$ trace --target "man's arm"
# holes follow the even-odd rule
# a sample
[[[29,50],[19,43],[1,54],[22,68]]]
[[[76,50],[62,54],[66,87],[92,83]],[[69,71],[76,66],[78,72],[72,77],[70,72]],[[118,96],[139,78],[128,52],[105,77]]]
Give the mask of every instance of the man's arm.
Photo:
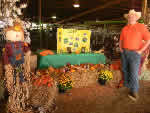
[[[144,45],[139,51],[135,51],[140,54],[141,54],[147,49],[150,44],[150,40],[146,41],[146,45],[145,43]]]
[[[120,52],[123,52],[122,44],[122,40],[120,40],[119,43]]]
[[[120,36],[119,45],[120,51],[122,54],[123,50],[123,41],[124,35],[123,31],[125,30],[122,29]]]

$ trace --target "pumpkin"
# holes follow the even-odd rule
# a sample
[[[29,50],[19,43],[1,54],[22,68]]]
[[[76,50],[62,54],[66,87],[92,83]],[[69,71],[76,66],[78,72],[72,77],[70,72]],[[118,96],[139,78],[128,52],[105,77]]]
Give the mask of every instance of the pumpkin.
[[[90,70],[93,70],[91,71],[95,70],[95,68],[93,65],[91,68],[90,66]]]
[[[110,69],[115,70],[119,70],[121,66],[121,62],[120,61],[116,61],[110,65]]]
[[[80,54],[80,51],[77,51],[74,53],[79,54]]]
[[[56,70],[51,66],[47,69],[51,72],[54,72]]]
[[[41,52],[40,53],[41,56],[54,55],[55,53],[53,51],[49,50],[45,50]]]
[[[60,73],[64,73],[65,71],[65,69],[64,68],[60,68],[59,71]]]
[[[49,82],[48,87],[51,87],[53,85],[50,83]]]
[[[76,71],[73,69],[71,69],[70,72],[72,72],[72,73]]]
[[[80,64],[80,67],[84,68],[85,65],[84,64]]]
[[[43,79],[42,82],[43,85],[47,84],[48,80],[49,79]]]

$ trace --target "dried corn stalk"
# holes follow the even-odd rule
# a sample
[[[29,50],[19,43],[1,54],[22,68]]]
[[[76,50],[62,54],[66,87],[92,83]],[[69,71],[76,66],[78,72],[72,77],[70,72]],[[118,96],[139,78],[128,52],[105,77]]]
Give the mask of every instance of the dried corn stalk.
[[[29,97],[29,88],[30,84],[29,86],[30,82],[28,81],[27,81],[20,83],[19,73],[16,73],[16,81],[14,81],[14,69],[16,68],[12,67],[9,63],[8,65],[5,65],[5,74],[6,88],[7,88],[9,93],[8,106],[8,112],[15,113],[24,113],[22,112],[26,111],[27,107],[27,101]],[[28,73],[23,70],[24,71],[23,73],[26,80],[28,80],[27,76],[28,77],[30,77],[29,74],[30,73]],[[20,66],[23,68],[24,66],[24,64]]]
[[[0,63],[0,79],[3,78],[3,68],[1,60]]]

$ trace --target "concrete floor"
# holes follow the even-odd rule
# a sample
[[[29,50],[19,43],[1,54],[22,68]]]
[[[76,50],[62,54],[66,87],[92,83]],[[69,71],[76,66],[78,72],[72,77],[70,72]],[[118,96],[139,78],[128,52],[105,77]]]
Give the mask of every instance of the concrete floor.
[[[139,92],[140,98],[136,103],[131,101],[128,97],[127,94],[128,94],[127,91],[123,90],[119,90],[117,89],[104,86],[100,86],[99,84],[94,84],[85,88],[71,89],[68,93],[64,94],[60,94],[57,99],[57,103],[58,109],[54,112],[57,113],[150,113],[150,81],[140,81],[140,90]]]
[[[150,113],[150,81],[140,81],[140,92],[139,90],[140,99],[136,102],[132,102],[127,96],[127,91],[123,90],[119,90],[115,88],[112,88],[108,86],[100,86],[98,83],[96,84],[91,85],[87,87],[81,88],[74,88],[69,91],[65,93],[59,94],[56,100],[56,102],[58,109],[53,113]],[[1,101],[0,108],[0,113],[6,113],[5,110],[6,101]]]

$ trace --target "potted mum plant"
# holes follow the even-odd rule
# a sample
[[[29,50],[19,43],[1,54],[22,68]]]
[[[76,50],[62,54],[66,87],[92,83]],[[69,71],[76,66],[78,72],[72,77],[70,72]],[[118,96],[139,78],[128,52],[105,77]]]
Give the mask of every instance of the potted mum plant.
[[[73,86],[72,80],[70,75],[66,74],[62,74],[59,79],[58,86],[60,94],[61,93],[63,93],[67,91],[65,90],[71,89]]]
[[[98,79],[98,80],[101,85],[105,85],[106,82],[113,79],[113,74],[110,70],[102,69],[104,70],[100,70],[98,74],[99,74]]]

